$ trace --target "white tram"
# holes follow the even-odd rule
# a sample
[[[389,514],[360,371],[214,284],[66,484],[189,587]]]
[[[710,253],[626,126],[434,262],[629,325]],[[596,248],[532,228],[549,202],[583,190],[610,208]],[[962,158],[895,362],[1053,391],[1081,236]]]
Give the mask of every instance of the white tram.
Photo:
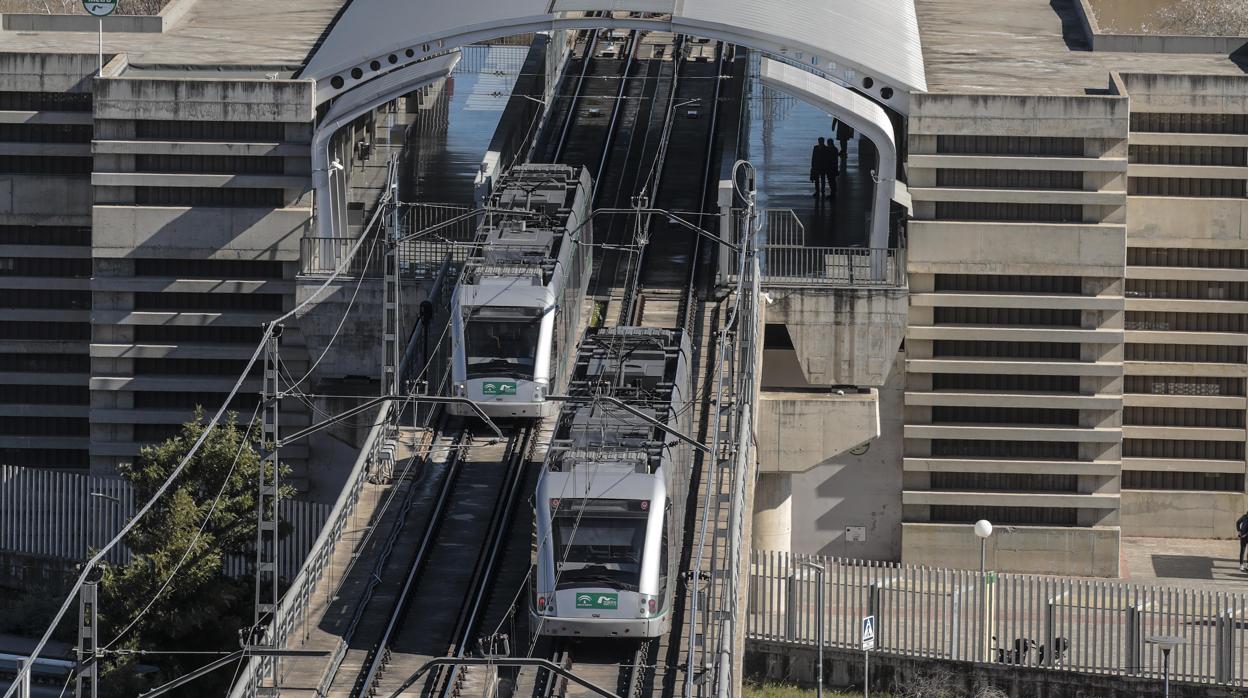
[[[587,170],[558,165],[522,165],[512,169],[499,183],[490,198],[477,239],[477,252],[466,262],[461,280],[453,295],[451,312],[453,352],[452,377],[455,395],[473,400],[489,417],[539,417],[552,415],[555,410],[544,396],[562,390],[577,344],[581,311],[592,269],[591,181]],[[452,414],[475,415],[466,405],[452,405]]]
[[[642,328],[616,328],[589,332],[583,340],[568,390],[571,395],[586,401],[570,402],[561,410],[537,489],[535,510],[538,543],[531,612],[534,631],[541,635],[656,638],[668,627],[678,578],[685,508],[691,469],[692,450],[666,430],[595,396],[610,396],[638,410],[668,428],[687,435],[692,419],[688,340],[683,331]]]

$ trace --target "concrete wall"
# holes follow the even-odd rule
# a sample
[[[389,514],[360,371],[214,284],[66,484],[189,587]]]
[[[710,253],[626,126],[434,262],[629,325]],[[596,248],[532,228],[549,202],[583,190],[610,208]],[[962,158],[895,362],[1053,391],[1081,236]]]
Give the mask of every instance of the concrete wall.
[[[2,29],[10,31],[50,31],[95,32],[101,25],[105,33],[160,33],[177,23],[198,0],[172,0],[156,15],[112,15],[101,19],[85,14],[70,15],[54,14],[12,13],[2,15]]]
[[[1248,509],[1248,497],[1241,493],[1196,491],[1190,492],[1123,490],[1121,494],[1121,521],[1123,531],[1129,536],[1172,538],[1235,538],[1235,521]]]
[[[336,282],[295,318],[309,354],[313,358],[324,356],[316,366],[315,378],[317,382],[357,376],[380,380],[381,362],[383,284],[381,279],[346,279]],[[408,282],[404,287],[401,309],[404,327],[400,332],[405,339],[410,333],[418,315],[420,303],[426,298],[427,287]],[[296,302],[302,303],[323,284],[323,278],[307,277],[299,281]],[[353,309],[343,323],[343,317],[349,306]]]
[[[240,259],[298,261],[300,252],[300,239],[311,232],[311,206],[277,209],[190,207],[144,207],[96,205],[93,242],[96,257]]]
[[[44,214],[78,216],[89,216],[91,209],[91,189],[87,177],[24,174],[0,176],[0,215],[37,216]]]
[[[301,239],[309,232],[312,209],[308,149],[314,115],[312,82],[279,80],[193,79],[116,77],[95,81],[95,140],[105,145],[95,150],[93,250],[94,259],[91,409],[92,467],[104,473],[133,456],[142,442],[187,418],[189,410],[177,406],[135,410],[136,393],[203,392],[199,398],[213,406],[225,398],[246,356],[234,356],[240,343],[226,328],[257,328],[294,307]],[[170,196],[190,190],[207,200],[213,190],[242,198],[245,189],[276,190],[281,196],[235,200],[236,205],[152,205],[139,198],[139,187],[151,187]],[[221,135],[148,140],[139,131],[139,121],[199,122],[207,134],[218,128]],[[307,371],[307,353],[297,327],[282,337],[282,359],[293,376]],[[207,157],[264,157],[275,166],[256,175],[225,173]],[[224,124],[254,123],[267,134],[260,143],[230,148]],[[139,339],[139,326],[205,327],[185,341]],[[298,443],[282,455],[294,469],[292,482],[306,490],[308,444]],[[270,262],[266,265],[243,265],[214,274],[188,273],[184,279],[172,269],[207,262]],[[308,425],[310,416],[296,400],[284,402],[282,419],[285,430]],[[136,260],[171,260],[169,275],[156,277],[150,264],[141,275]],[[167,344],[179,345],[176,353],[157,354]],[[259,386],[248,380],[242,392],[254,394]],[[157,305],[151,293],[169,294]]]
[[[1118,527],[1091,527],[997,526],[987,544],[987,569],[1021,573],[1066,574],[1078,576],[1105,577],[1119,577],[1119,554],[1120,532]],[[974,534],[972,524],[903,523],[902,528],[903,560],[908,564],[970,569],[978,569],[980,561],[980,540]]]
[[[879,386],[884,384],[895,353],[905,333],[908,290],[846,289],[816,289],[786,290],[776,289],[769,291],[775,302],[765,308],[767,324],[783,324],[788,328],[806,383],[816,386],[850,385],[855,386]]]
[[[1058,573],[1117,575],[1117,520],[1121,430],[1128,105],[1122,96],[916,95],[910,121],[910,190],[915,204],[908,259],[911,295],[906,353],[903,561],[978,567],[978,545],[964,537],[975,518],[1001,518],[1017,524],[1010,535],[1012,548],[1002,548],[997,569]],[[1000,172],[1000,181],[958,186],[967,170]],[[1061,292],[1045,290],[1039,279],[1074,277]],[[1036,457],[1032,442],[1048,443],[1061,457]],[[1057,173],[1082,186],[1043,184],[1057,178]],[[1062,216],[1048,216],[1043,206],[1063,205]],[[1009,319],[1013,312],[1034,314],[1035,320]],[[1060,477],[1060,487],[1045,484]]]
[[[0,91],[57,92],[91,92],[93,79],[98,67],[98,55],[94,53],[89,54],[23,53],[0,53]]]
[[[310,81],[261,80],[183,80],[152,78],[116,78],[100,81],[96,88],[95,115],[97,119],[165,119],[176,120],[311,123],[314,117],[312,99],[314,84]]]
[[[842,395],[821,391],[762,392],[758,409],[758,433],[761,473],[798,473],[805,472],[846,452],[880,437],[880,411],[878,391],[869,389],[864,392],[849,392]]]
[[[1211,331],[1179,331],[1163,323],[1128,328],[1126,342],[1142,352],[1157,352],[1155,361],[1142,360],[1147,354],[1125,364],[1128,376],[1161,376],[1159,388],[1144,380],[1141,392],[1124,395],[1124,405],[1167,414],[1173,423],[1124,424],[1124,439],[1149,439],[1151,451],[1123,459],[1123,468],[1145,481],[1184,477],[1188,486],[1227,486],[1245,472],[1245,460],[1225,453],[1220,457],[1182,457],[1186,444],[1236,447],[1246,439],[1242,423],[1202,421],[1206,414],[1243,415],[1245,366],[1229,357],[1222,362],[1192,361],[1206,347],[1243,347],[1243,335],[1218,329],[1209,321],[1245,322],[1248,306],[1237,300],[1239,287],[1248,277],[1248,270],[1224,261],[1248,248],[1248,201],[1237,197],[1129,196],[1126,244],[1156,261],[1127,267],[1127,280],[1144,291],[1126,299],[1126,311],[1170,313],[1194,328],[1209,327]],[[1123,491],[1121,517],[1124,536],[1224,538],[1233,536],[1235,519],[1244,512],[1245,496],[1242,491],[1132,489]],[[1248,76],[1123,74],[1120,79],[1134,111],[1169,114],[1199,125],[1202,114],[1214,114],[1213,125],[1227,114],[1242,114],[1248,107]],[[1207,152],[1230,153],[1248,146],[1248,137],[1233,133],[1152,132],[1165,126],[1164,121],[1157,126],[1141,125],[1129,135],[1137,159],[1159,147],[1189,158]],[[1161,178],[1177,185],[1185,180],[1242,179],[1248,176],[1242,167],[1171,165],[1132,161],[1128,171],[1131,177]],[[1217,377],[1222,387],[1204,394],[1164,386]],[[1192,250],[1210,250],[1211,260],[1205,263],[1177,257]],[[1165,291],[1198,284],[1203,293]],[[1170,452],[1155,445],[1176,447]]]
[[[1146,27],[1158,25],[1157,12],[1172,4],[1174,0],[1077,0],[1073,3],[1085,35],[1095,51],[1142,53],[1198,53],[1231,54],[1248,42],[1248,37],[1204,36],[1157,33],[1141,33]]]
[[[792,546],[793,552],[895,561],[901,559],[902,483],[901,451],[904,378],[904,354],[894,354],[895,362],[884,386],[878,390],[878,405],[880,438],[871,441],[866,452],[857,455],[847,452],[824,458],[808,472],[792,476],[793,502],[793,523]],[[846,539],[846,530],[849,526],[866,528],[866,541],[850,543]],[[760,453],[768,443],[760,437]],[[766,430],[760,424],[760,436]]]

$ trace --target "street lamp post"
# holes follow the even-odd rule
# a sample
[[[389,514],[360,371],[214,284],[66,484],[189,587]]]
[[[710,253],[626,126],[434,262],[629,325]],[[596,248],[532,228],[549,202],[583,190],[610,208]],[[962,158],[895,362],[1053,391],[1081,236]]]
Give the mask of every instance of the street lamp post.
[[[986,572],[986,541],[992,535],[993,527],[989,521],[981,519],[974,524],[974,532],[981,542],[981,549],[980,570],[981,576]]]
[[[1165,698],[1169,698],[1169,660],[1171,652],[1180,645],[1184,644],[1184,638],[1173,636],[1152,636],[1147,639],[1148,644],[1153,644],[1157,646],[1161,649],[1163,656],[1163,676],[1164,690],[1163,694]]]
[[[986,575],[986,541],[992,535],[993,527],[989,521],[982,519],[974,523],[974,533],[980,540],[980,582],[978,591],[980,611],[979,615],[980,627],[977,636],[977,653],[979,661],[987,661],[991,643],[989,635],[989,581]]]
[[[825,567],[808,560],[803,560],[798,564],[803,567],[808,567],[816,572],[817,588],[816,603],[818,620],[816,626],[817,650],[817,698],[823,698],[824,632],[824,620],[825,616],[824,601],[824,583]]]

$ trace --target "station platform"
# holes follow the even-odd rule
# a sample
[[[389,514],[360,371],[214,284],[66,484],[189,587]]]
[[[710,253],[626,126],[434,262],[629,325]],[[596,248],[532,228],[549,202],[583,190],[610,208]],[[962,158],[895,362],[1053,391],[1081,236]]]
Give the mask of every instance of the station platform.
[[[833,118],[820,110],[783,94],[755,85],[749,98],[750,119],[749,158],[756,168],[759,206],[765,209],[791,209],[804,226],[806,233],[805,247],[849,247],[866,246],[868,239],[867,218],[872,200],[874,185],[870,172],[875,167],[873,149],[857,135],[849,141],[848,160],[837,179],[837,195],[834,199],[814,197],[814,184],[809,180],[811,152],[819,137],[834,138]],[[860,157],[865,149],[868,155],[866,163]]]
[[[1238,565],[1238,540],[1125,537],[1121,538],[1122,578],[1135,583],[1155,583],[1165,585],[1230,592],[1242,592],[1248,589],[1248,573],[1240,572]]]

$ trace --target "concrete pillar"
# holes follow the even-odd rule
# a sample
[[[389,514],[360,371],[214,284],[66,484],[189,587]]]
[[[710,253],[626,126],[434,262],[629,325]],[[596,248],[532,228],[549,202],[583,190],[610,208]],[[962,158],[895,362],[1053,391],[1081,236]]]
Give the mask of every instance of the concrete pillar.
[[[752,544],[754,549],[791,552],[792,515],[792,475],[780,473],[760,473],[755,489],[752,531]]]

